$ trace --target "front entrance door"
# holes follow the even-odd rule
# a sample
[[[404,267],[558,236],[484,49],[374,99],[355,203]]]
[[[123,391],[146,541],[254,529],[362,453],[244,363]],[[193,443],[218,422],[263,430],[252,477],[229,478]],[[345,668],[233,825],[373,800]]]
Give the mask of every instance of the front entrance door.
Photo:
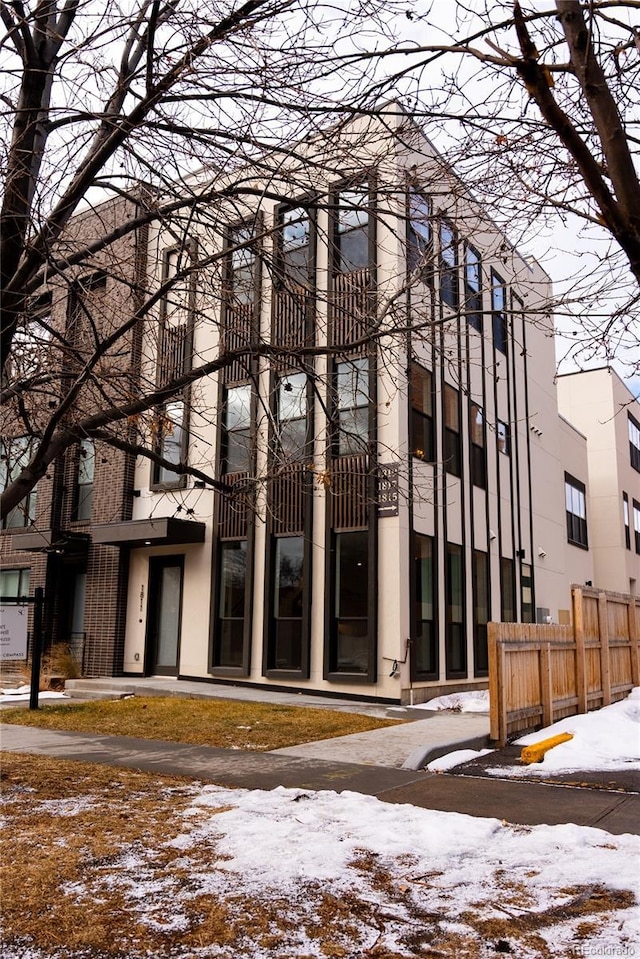
[[[147,653],[146,674],[151,675],[161,675],[178,676],[182,595],[183,567],[183,557],[155,557],[150,559],[149,576],[149,600],[147,630]]]

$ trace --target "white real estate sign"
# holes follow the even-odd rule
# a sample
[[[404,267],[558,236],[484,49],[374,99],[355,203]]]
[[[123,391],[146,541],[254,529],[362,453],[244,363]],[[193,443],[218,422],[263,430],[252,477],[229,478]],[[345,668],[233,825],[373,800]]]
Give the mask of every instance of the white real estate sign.
[[[0,662],[19,660],[27,660],[27,637],[28,607],[24,605],[1,605],[0,610]]]

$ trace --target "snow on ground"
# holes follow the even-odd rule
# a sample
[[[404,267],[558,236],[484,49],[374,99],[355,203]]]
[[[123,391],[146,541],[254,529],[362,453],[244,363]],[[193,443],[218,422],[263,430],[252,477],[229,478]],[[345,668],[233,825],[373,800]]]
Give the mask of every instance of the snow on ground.
[[[30,685],[22,685],[14,688],[4,688],[0,689],[0,705],[5,704],[13,704],[30,700]],[[40,691],[38,695],[39,700],[44,699],[64,699],[69,697],[65,693],[53,691]]]
[[[377,943],[376,955],[413,956],[425,954],[408,947],[407,931],[433,938],[434,955],[495,956],[496,938],[512,944],[503,949],[525,959],[582,954],[585,919],[589,921],[589,948],[601,955],[640,942],[640,908],[618,899],[618,906],[599,913],[597,902],[611,891],[636,890],[640,837],[610,835],[600,830],[572,825],[525,827],[484,819],[387,803],[355,793],[277,788],[269,792],[201,787],[184,817],[184,831],[163,845],[177,853],[181,872],[190,878],[186,884],[155,864],[162,849],[126,848],[93,878],[62,891],[79,902],[99,899],[106,889],[117,887],[135,913],[135,920],[154,929],[185,929],[189,922],[189,903],[202,894],[222,903],[230,895],[248,897],[251,901],[289,903],[287,942],[267,949],[248,943],[229,952],[222,946],[198,949],[198,957],[322,957],[325,953],[306,932],[323,896],[356,897],[367,906],[350,917],[346,951],[330,955],[361,956]],[[437,935],[476,946],[474,953],[438,952]],[[572,911],[585,899],[594,903],[594,914]],[[371,910],[380,919],[374,927],[363,916]],[[494,921],[503,932],[489,931]]]
[[[434,760],[427,764],[426,769],[432,772],[444,772],[459,765],[488,754],[495,750],[489,749],[476,750],[468,749],[461,749],[449,753],[444,756]]]
[[[405,708],[437,711],[448,710],[459,712],[466,712],[489,713],[489,690],[475,690],[451,694],[435,698],[426,702]]]

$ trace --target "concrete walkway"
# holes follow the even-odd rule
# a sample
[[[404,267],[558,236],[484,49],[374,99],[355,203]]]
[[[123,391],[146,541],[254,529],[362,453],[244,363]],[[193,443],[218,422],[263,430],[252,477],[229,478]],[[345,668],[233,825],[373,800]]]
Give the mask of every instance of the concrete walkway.
[[[500,819],[524,825],[571,823],[598,827],[614,834],[629,833],[640,834],[640,795],[633,793],[622,794],[608,791],[475,777],[433,774],[390,767],[298,757],[273,753],[244,752],[130,738],[44,730],[21,726],[3,725],[0,729],[0,745],[3,751],[22,752],[137,769],[154,773],[181,775],[226,786],[268,790],[280,786],[313,789],[349,790],[375,796],[385,802],[413,804],[420,807]]]

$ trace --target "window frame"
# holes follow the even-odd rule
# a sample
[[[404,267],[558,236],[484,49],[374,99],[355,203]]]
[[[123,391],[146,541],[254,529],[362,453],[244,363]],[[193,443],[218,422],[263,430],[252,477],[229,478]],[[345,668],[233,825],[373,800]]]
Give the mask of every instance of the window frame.
[[[224,384],[222,392],[221,416],[220,471],[221,475],[232,475],[252,472],[254,457],[254,393],[251,381],[233,384]],[[238,408],[242,411],[246,411],[246,417],[240,420],[241,425],[229,425],[230,412],[233,408],[229,402],[229,394],[246,390],[247,402],[241,402]],[[240,442],[237,446],[238,450],[246,449],[246,467],[229,469],[229,453],[231,442],[236,436],[245,438],[245,442]]]
[[[434,411],[435,401],[434,378],[432,371],[412,360],[410,364],[409,375],[409,427],[410,451],[412,456],[424,462],[431,463],[435,458],[435,424]],[[429,410],[425,411],[424,397],[428,397]],[[420,378],[420,384],[415,383]],[[423,444],[418,446],[418,440]]]
[[[93,500],[93,490],[95,479],[96,452],[95,443],[92,439],[84,437],[77,445],[73,510],[72,515],[73,521],[78,522],[91,520]],[[90,475],[85,481],[81,482],[89,464],[90,464]]]
[[[515,577],[515,561],[512,557],[500,556],[500,598],[501,622],[517,622],[516,584]]]
[[[465,311],[468,325],[482,335],[483,329],[483,295],[482,272],[482,259],[480,254],[472,244],[465,242],[464,249],[464,283]],[[470,254],[474,257],[478,275],[478,286],[477,291],[470,282],[469,270],[472,265],[469,258]]]
[[[496,420],[496,444],[499,453],[508,457],[511,457],[511,431],[510,424],[501,420]]]
[[[474,660],[474,676],[488,676],[489,665],[488,660],[488,623],[490,619],[491,590],[490,585],[490,556],[488,552],[476,549],[472,549],[472,591],[473,613],[472,617]],[[484,564],[484,569],[479,568]]]
[[[589,548],[586,494],[586,485],[566,471],[565,473],[565,504],[567,535],[567,539],[570,544],[586,550]],[[579,499],[578,506],[583,505],[584,516],[568,507],[574,505],[574,494],[578,495]]]
[[[275,387],[275,400],[274,421],[276,428],[276,434],[274,443],[276,455],[288,462],[299,462],[307,460],[312,453],[310,430],[310,419],[309,412],[314,408],[309,396],[310,384],[308,375],[304,371],[295,370],[280,375],[276,378]],[[298,378],[302,378],[302,388],[298,390],[298,396],[302,399],[304,407],[300,416],[282,416],[283,403],[282,392],[287,392],[285,382]],[[284,439],[288,425],[302,423],[302,442],[293,448],[293,444],[285,444]]]
[[[630,463],[633,469],[640,472],[640,424],[630,412],[628,412],[628,429],[630,457]]]
[[[362,179],[341,184],[333,190],[332,204],[334,208],[332,227],[333,246],[332,257],[332,274],[349,275],[370,269],[372,265],[373,215],[374,199],[370,177],[363,177]],[[354,261],[348,269],[344,266],[350,262],[345,256],[343,237],[352,237],[357,233],[361,233],[364,238],[365,255],[361,258],[364,262]],[[357,195],[366,196],[366,207],[354,202],[343,203],[342,197]],[[341,217],[350,214],[356,216],[356,222],[351,226]],[[357,218],[361,210],[366,212],[366,223],[358,223]]]
[[[0,438],[0,486],[3,492],[28,464],[31,457],[34,443],[33,437],[25,436],[17,436]],[[37,500],[37,485],[5,516],[0,525],[1,530],[15,530],[27,528],[35,524]],[[11,456],[11,445],[20,443],[24,446],[17,457]]]
[[[0,580],[2,580],[11,574],[17,574],[17,586],[16,591],[7,591],[0,581],[0,597],[16,599],[28,597],[30,589],[31,567],[12,567],[0,569]]]
[[[640,502],[634,499],[632,500],[633,514],[634,537],[635,543],[635,550],[636,554],[640,555]]]
[[[412,565],[410,586],[411,600],[411,655],[410,660],[412,681],[437,680],[439,672],[438,615],[438,596],[437,579],[438,571],[436,543],[434,537],[418,533],[413,530],[410,543]],[[431,588],[430,596],[424,597],[422,593],[425,582],[425,578],[420,561],[425,559],[430,560],[430,570],[426,578],[426,584]],[[429,646],[426,657],[419,658],[420,644]],[[430,555],[425,557],[420,552],[421,544],[428,545]],[[431,660],[431,669],[420,667],[425,659]],[[424,612],[425,604],[432,617],[419,615]]]
[[[486,491],[487,483],[486,440],[486,422],[483,408],[473,400],[469,402],[469,439],[471,467],[470,471],[472,484]],[[478,416],[481,421],[478,423]]]
[[[627,493],[623,491],[622,495],[623,503],[623,522],[625,537],[625,546],[627,550],[631,549],[630,517],[629,497]]]
[[[459,265],[459,256],[458,251],[459,239],[457,231],[449,219],[445,217],[440,217],[438,234],[439,240],[440,300],[454,311],[459,310],[460,302]],[[450,240],[445,243],[444,236],[444,231],[450,231]],[[445,253],[450,249],[453,253],[453,257],[448,258]]]
[[[444,448],[443,452],[444,468],[447,473],[462,478],[462,449],[460,391],[450,384],[444,383],[442,390],[443,418],[443,440]],[[449,414],[453,409],[455,413],[455,424]],[[447,397],[450,397],[450,403],[447,402]]]
[[[463,547],[458,544],[446,542],[445,547],[445,646],[446,678],[460,678],[467,677],[468,673],[466,627],[467,627],[465,557]],[[455,557],[458,567],[456,577],[459,587],[459,595],[454,596],[454,577],[453,562]],[[454,619],[454,608],[460,610],[460,619]],[[459,655],[461,664],[457,669],[454,663]]]
[[[325,679],[372,683],[376,678],[376,626],[374,577],[378,574],[372,551],[373,535],[369,528],[335,530],[331,534],[330,564],[329,569],[330,583],[327,591],[329,630],[328,658],[325,662]],[[360,647],[366,654],[367,660],[363,668],[350,670],[340,667],[340,623],[366,624],[366,634],[358,633],[352,634],[356,639],[364,634],[364,645]],[[359,589],[357,578],[343,576],[341,543],[348,537],[362,537],[361,550],[361,562],[357,562],[356,566],[364,566],[364,577],[365,587]],[[363,602],[364,611],[357,615],[344,615],[342,586],[347,583],[352,596]]]
[[[430,197],[414,186],[410,186],[407,195],[407,226],[406,249],[407,270],[410,276],[414,276],[423,282],[432,287],[434,282],[434,267],[433,263],[434,247],[433,224],[433,205]],[[417,214],[418,202],[425,205],[426,213]]]
[[[493,339],[494,349],[506,356],[508,355],[509,331],[507,312],[507,287],[506,282],[493,267],[491,270],[491,306]],[[499,307],[496,301],[496,293],[499,289],[502,294],[502,305]]]
[[[332,444],[334,457],[366,455],[370,452],[371,422],[371,359],[367,356],[357,356],[335,364],[333,377],[334,389],[334,426]],[[355,371],[354,389],[349,389],[349,398],[355,401],[360,397],[362,402],[341,403],[341,390],[340,377],[345,375],[345,370],[350,367]],[[358,425],[362,419],[366,427],[363,432],[350,430],[344,427],[352,422]],[[366,394],[360,384],[362,379],[366,383]]]

